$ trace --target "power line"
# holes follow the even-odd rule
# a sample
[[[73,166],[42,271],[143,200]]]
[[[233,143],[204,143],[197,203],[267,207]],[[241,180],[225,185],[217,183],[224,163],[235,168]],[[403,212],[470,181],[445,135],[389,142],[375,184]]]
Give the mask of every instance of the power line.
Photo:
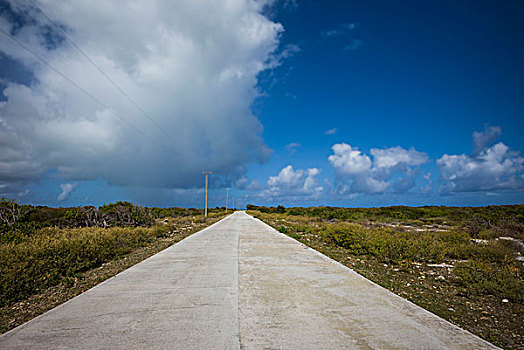
[[[146,118],[154,125],[171,141],[171,136],[142,108],[123,90],[120,86],[115,83],[113,79],[100,68],[80,47],[74,40],[70,38],[64,30],[54,23],[52,19],[38,6],[34,0],[28,0],[31,4],[39,10],[42,14],[64,37],[80,54],[96,68],[98,72],[108,80],[129,102]]]
[[[57,74],[67,81],[90,98],[97,104],[104,109],[109,109],[106,105],[93,95],[83,88],[57,69],[53,67],[50,63],[40,56],[33,51],[28,47],[13,36],[4,30],[5,29],[0,28],[0,32],[17,44],[47,66]],[[134,130],[139,134],[149,139],[152,143],[161,148],[166,148],[159,144],[152,138],[147,135],[127,120],[121,117],[117,113],[115,115],[118,119]]]

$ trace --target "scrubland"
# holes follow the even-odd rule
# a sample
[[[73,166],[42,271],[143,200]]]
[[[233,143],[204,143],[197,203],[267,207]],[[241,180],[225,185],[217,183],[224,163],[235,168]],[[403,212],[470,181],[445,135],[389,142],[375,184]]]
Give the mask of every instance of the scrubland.
[[[260,207],[249,205],[248,212],[288,235],[342,263],[397,294],[497,345],[509,349],[524,349],[524,205],[480,207],[476,208],[430,207],[345,208],[319,207],[308,208]],[[204,218],[202,210],[178,208],[144,208],[124,201],[98,207],[54,208],[20,205],[12,201],[0,200],[0,332],[5,332],[88,289],[223,217],[223,208],[210,209],[210,218]]]
[[[339,208],[321,207],[307,208],[261,207],[249,206],[249,213],[259,218],[284,233],[346,265],[368,278],[401,296],[503,348],[512,349],[524,349],[524,244],[524,205],[509,206],[494,206],[473,208],[437,207]]]
[[[211,210],[208,218],[204,217],[201,210],[178,208],[145,208],[125,202],[120,202],[100,207],[62,208],[37,207],[18,204],[12,201],[0,200],[0,332],[4,332],[67,300],[199,230],[217,221],[224,216],[224,211],[219,209]]]

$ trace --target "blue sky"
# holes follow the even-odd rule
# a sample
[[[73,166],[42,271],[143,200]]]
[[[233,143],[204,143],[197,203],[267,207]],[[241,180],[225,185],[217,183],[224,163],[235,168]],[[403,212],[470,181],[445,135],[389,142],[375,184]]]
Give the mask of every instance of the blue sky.
[[[100,204],[118,200],[128,200],[146,205],[202,207],[203,170],[212,170],[210,206],[225,205],[225,187],[230,187],[240,205],[326,205],[349,206],[421,205],[477,205],[523,203],[524,195],[524,45],[524,4],[519,1],[270,1],[225,3],[157,0],[122,9],[111,1],[95,6],[76,0],[65,10],[50,1],[38,1],[39,9],[22,1],[2,3],[0,27],[17,41],[0,34],[0,85],[3,90],[0,123],[0,194],[24,202],[57,206]],[[78,85],[63,79],[56,70]]]

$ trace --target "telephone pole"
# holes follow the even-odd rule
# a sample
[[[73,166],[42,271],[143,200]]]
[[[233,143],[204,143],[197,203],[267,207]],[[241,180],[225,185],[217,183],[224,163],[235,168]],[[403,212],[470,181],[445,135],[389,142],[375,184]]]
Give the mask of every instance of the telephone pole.
[[[233,193],[233,211],[235,211],[235,197]]]
[[[227,212],[228,206],[228,202],[229,188],[226,188],[226,208],[225,206],[226,210],[226,214]]]
[[[213,171],[204,171],[203,174],[205,174],[205,217],[207,217],[207,213],[208,197],[208,175],[213,173],[211,172]]]

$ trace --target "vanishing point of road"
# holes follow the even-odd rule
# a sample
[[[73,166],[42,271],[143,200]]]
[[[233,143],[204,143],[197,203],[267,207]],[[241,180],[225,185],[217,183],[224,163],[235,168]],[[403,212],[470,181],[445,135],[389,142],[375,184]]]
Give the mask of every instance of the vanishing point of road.
[[[401,298],[364,278],[353,271],[273,229],[243,212],[236,213],[172,246],[27,323],[0,336],[1,349],[283,349],[497,349],[493,345]]]

